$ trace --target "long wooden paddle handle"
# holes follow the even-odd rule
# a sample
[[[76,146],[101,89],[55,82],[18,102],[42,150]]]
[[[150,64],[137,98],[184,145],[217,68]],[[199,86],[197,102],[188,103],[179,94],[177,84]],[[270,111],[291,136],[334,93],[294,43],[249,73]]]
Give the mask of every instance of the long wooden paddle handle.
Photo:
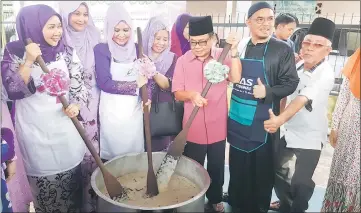
[[[77,130],[84,141],[87,147],[94,158],[97,164],[102,171],[104,171],[104,165],[94,147],[91,142],[86,135],[86,133],[84,129],[77,118],[78,117],[76,117],[71,118],[71,119]],[[49,73],[50,72],[43,59],[40,55],[36,59],[37,62],[45,73]],[[65,110],[68,106],[69,106],[69,104],[65,97],[63,96],[58,96]],[[29,44],[33,43],[31,39],[29,38],[27,39],[26,40],[27,44]]]
[[[197,106],[195,106],[189,118],[184,127],[184,129],[189,129],[199,109],[199,107]],[[227,43],[226,43],[222,51],[222,52],[217,61],[221,63],[223,63],[223,62],[227,55],[231,47],[231,45]],[[201,96],[204,98],[207,94],[212,84],[212,83],[208,81],[206,85],[202,91]]]
[[[150,168],[153,168],[152,160],[152,156],[151,149],[152,151],[151,142],[150,122],[150,116],[149,107],[145,105],[147,103],[148,99],[148,93],[147,89],[146,84],[141,87],[141,97],[143,102],[144,114],[144,125],[145,131],[146,143],[148,159],[148,166],[149,164]],[[138,49],[138,56],[139,58],[143,58],[144,57],[143,53],[142,34],[140,27],[137,28]]]

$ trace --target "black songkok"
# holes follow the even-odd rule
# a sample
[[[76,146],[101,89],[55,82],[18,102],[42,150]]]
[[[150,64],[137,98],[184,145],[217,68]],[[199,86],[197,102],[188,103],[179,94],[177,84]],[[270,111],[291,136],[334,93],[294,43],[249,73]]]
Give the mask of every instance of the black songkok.
[[[334,22],[328,19],[321,17],[317,17],[312,23],[307,33],[308,34],[316,35],[321,36],[331,41],[332,43],[335,30],[336,27]]]
[[[268,8],[269,9],[273,10],[272,6],[269,3],[265,2],[256,2],[258,3],[254,3],[253,6],[252,4],[248,11],[248,18],[250,18],[253,14],[262,9]]]
[[[199,17],[191,17],[189,21],[189,35],[192,36],[196,36],[208,34],[213,32],[213,25],[211,16],[203,16]]]

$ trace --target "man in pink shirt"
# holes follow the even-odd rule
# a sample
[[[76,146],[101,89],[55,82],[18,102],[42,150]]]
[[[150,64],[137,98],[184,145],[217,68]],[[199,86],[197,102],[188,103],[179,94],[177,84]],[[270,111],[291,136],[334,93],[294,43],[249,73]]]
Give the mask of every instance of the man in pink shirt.
[[[203,165],[207,154],[207,169],[211,178],[211,184],[206,194],[210,204],[216,212],[224,212],[224,208],[221,202],[222,198],[224,177],[225,141],[227,133],[227,118],[228,114],[227,101],[227,86],[228,81],[239,82],[241,77],[241,64],[238,57],[237,48],[239,40],[235,35],[230,35],[226,42],[232,44],[231,51],[231,57],[227,57],[224,62],[230,69],[228,80],[224,77],[223,81],[212,85],[208,93],[205,98],[201,97],[201,93],[208,81],[204,76],[204,68],[209,61],[215,59],[216,61],[223,49],[213,47],[214,36],[212,20],[210,16],[204,17],[192,17],[189,22],[189,27],[190,43],[191,49],[178,59],[175,69],[173,79],[172,90],[175,94],[176,99],[180,101],[184,101],[184,115],[183,124],[186,123],[195,105],[201,107],[196,116],[192,124],[187,137],[187,143],[184,151],[184,155],[193,159]]]

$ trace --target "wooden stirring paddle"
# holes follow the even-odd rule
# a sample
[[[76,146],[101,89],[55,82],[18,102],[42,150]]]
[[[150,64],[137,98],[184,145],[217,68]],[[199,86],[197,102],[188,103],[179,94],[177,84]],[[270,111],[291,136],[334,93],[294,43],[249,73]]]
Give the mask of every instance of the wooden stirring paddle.
[[[170,179],[174,172],[178,162],[183,153],[186,143],[187,139],[187,135],[191,125],[200,107],[195,106],[188,120],[183,129],[176,137],[169,147],[168,151],[160,166],[159,170],[157,172],[157,180],[159,188],[161,192],[166,190],[168,186]],[[224,60],[231,47],[231,44],[226,43],[221,54],[218,59],[218,62],[223,63]],[[206,85],[201,94],[202,98],[206,96],[212,84],[208,81]]]
[[[152,155],[151,139],[150,124],[150,114],[148,106],[144,105],[147,103],[148,99],[148,93],[146,84],[141,87],[141,97],[143,102],[144,120],[145,135],[146,139],[146,143],[148,162],[147,183],[147,189],[146,194],[151,197],[159,194],[158,186],[153,166]],[[143,52],[142,35],[140,27],[137,28],[138,51],[138,55],[139,59],[144,57]]]
[[[118,182],[117,178],[112,175],[105,167],[91,142],[86,135],[84,128],[82,126],[76,116],[75,118],[71,118],[72,121],[86,145],[90,152],[94,158],[101,171],[103,175],[104,182],[109,195],[112,199],[117,197],[121,197],[126,196],[126,193],[124,189],[120,183]],[[39,56],[35,59],[45,73],[49,73],[49,70],[46,65],[42,57],[43,56]],[[69,104],[64,96],[58,96],[58,97],[62,104],[65,110],[69,105]],[[33,43],[31,39],[29,38],[30,39],[26,39],[27,44],[29,44]]]

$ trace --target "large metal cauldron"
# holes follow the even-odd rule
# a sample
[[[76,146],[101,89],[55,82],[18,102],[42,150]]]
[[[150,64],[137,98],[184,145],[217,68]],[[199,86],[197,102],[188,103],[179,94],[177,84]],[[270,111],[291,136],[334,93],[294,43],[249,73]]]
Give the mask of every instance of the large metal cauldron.
[[[98,167],[91,176],[91,183],[92,187],[98,196],[97,205],[97,212],[139,212],[146,210],[156,212],[204,212],[205,194],[210,184],[210,177],[204,167],[193,160],[184,156],[182,156],[176,168],[176,174],[180,175],[187,178],[199,186],[201,190],[201,192],[190,200],[174,205],[160,207],[150,208],[145,207],[128,205],[116,202],[112,200],[108,197],[102,194],[100,190],[104,189],[103,177]],[[147,152],[137,154],[130,154],[117,157],[105,163],[105,167],[115,176],[118,177],[130,173],[145,171],[147,171]],[[162,152],[153,152],[153,159],[154,169],[157,171],[166,153]]]

